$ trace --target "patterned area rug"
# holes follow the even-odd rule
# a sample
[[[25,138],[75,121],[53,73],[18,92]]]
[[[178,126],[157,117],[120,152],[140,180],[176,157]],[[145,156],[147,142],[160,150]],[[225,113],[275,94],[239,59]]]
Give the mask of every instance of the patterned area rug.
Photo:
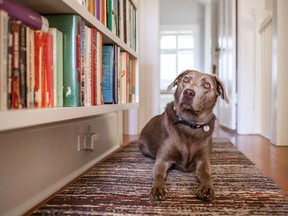
[[[35,215],[178,215],[288,215],[288,199],[272,180],[268,178],[259,170],[255,166],[249,159],[240,152],[231,144],[231,143],[215,141],[214,146],[212,160],[212,176],[216,193],[216,200],[211,203],[196,199],[195,194],[198,184],[195,173],[184,173],[173,169],[168,176],[169,197],[164,201],[153,201],[149,200],[149,194],[152,183],[152,170],[154,162],[152,159],[146,158],[139,152],[138,148],[135,144],[131,144],[114,154],[104,161],[96,165],[84,175],[55,196],[32,214]]]

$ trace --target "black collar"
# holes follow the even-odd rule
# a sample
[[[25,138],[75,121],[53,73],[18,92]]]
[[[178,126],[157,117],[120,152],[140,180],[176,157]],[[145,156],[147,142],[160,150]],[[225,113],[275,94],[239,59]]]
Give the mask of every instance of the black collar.
[[[202,131],[208,132],[210,129],[209,125],[207,124],[209,124],[211,120],[207,123],[203,124],[195,124],[191,122],[190,122],[182,117],[176,112],[175,113],[175,114],[178,118],[179,120],[174,123],[175,125],[180,124],[182,124],[188,126],[193,129],[197,129],[201,128],[204,130]]]

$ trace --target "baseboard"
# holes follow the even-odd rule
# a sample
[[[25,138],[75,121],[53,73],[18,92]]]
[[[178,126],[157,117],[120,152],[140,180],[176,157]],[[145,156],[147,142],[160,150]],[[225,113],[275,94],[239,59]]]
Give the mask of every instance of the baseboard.
[[[20,205],[11,211],[7,214],[5,215],[9,216],[22,215],[27,212],[50,196],[58,191],[66,185],[72,181],[85,172],[93,166],[120,148],[120,146],[113,146],[113,147],[96,158],[80,168],[75,171],[66,177],[50,187],[39,194],[30,199],[24,203]]]

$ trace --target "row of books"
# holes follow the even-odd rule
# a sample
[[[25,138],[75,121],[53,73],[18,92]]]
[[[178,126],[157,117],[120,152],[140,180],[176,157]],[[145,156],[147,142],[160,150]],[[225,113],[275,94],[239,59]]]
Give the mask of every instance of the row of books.
[[[132,49],[136,50],[136,9],[132,2],[128,0],[77,0],[82,5],[94,16],[104,25],[111,31],[115,34],[123,41],[129,45]]]
[[[47,22],[51,28],[45,30],[25,23],[21,20],[16,19],[4,8],[0,5],[0,67],[1,71],[0,82],[0,110],[26,108],[36,107],[87,106],[99,105],[105,103],[127,103],[135,101],[135,90],[132,90],[135,80],[135,60],[129,60],[129,54],[126,52],[120,52],[120,48],[114,45],[112,46],[114,51],[110,56],[106,57],[106,47],[111,47],[105,45],[102,50],[102,34],[94,28],[87,27],[81,17],[74,15],[62,15],[46,16]],[[106,62],[113,62],[108,71],[106,69]],[[112,79],[107,79],[107,77],[112,77]],[[126,64],[121,64],[125,61]]]

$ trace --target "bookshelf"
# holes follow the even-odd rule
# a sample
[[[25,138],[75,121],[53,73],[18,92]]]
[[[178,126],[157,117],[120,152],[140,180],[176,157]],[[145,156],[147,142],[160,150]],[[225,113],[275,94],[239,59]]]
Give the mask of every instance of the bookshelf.
[[[88,117],[105,114],[107,113],[121,111],[137,108],[139,106],[137,92],[136,95],[136,103],[103,105],[87,107],[65,107],[43,108],[34,108],[14,110],[0,111],[0,132],[5,131],[22,128],[69,120]],[[110,43],[118,45],[122,51],[128,52],[131,59],[138,59],[138,55],[136,51],[131,48],[99,21],[93,15],[88,12],[88,10],[78,3],[77,0],[36,0],[17,0],[36,12],[43,15],[50,14],[75,14],[80,16],[85,22],[87,26],[95,28],[102,33],[103,40],[103,44],[107,44]],[[130,1],[137,9],[137,5],[134,0]],[[136,68],[136,75],[138,71]]]
[[[42,16],[56,14],[77,15],[84,21],[86,26],[97,29],[97,37],[99,31],[102,36],[102,44],[116,44],[118,57],[124,52],[128,60],[132,60],[131,68],[135,69],[135,86],[135,90],[132,95],[127,91],[128,100],[119,100],[127,97],[120,94],[121,85],[120,83],[118,91],[113,92],[113,97],[120,97],[111,104],[93,103],[82,103],[68,107],[54,107],[56,103],[46,108],[46,104],[40,106],[45,108],[35,108],[35,104],[28,107],[32,108],[20,108],[6,109],[5,103],[0,104],[0,165],[1,175],[6,177],[0,179],[0,185],[4,186],[0,194],[0,215],[22,215],[56,192],[90,168],[118,149],[123,143],[123,133],[126,121],[124,111],[134,114],[139,106],[138,81],[138,64],[137,42],[135,47],[135,39],[128,45],[124,40],[129,41],[127,37],[122,40],[113,32],[103,24],[76,0],[16,0]],[[114,90],[118,88],[116,80],[120,77],[125,77],[127,69],[122,76],[123,65],[118,61],[118,76],[113,80]],[[88,131],[98,135],[89,143],[78,138],[80,137],[88,137]],[[81,77],[80,93],[83,93],[83,76],[89,69],[80,67]],[[128,0],[136,9],[136,22],[138,22],[137,0]],[[63,64],[63,72],[65,66],[68,74],[76,71]],[[95,86],[91,84],[91,88],[103,86],[97,82],[102,79],[97,79]],[[30,74],[38,72],[34,63],[35,69],[30,69]],[[103,60],[99,65],[100,54],[97,59],[97,66],[103,64]],[[134,123],[127,117],[129,121],[129,126],[133,127]],[[8,76],[0,79],[10,81]],[[4,87],[1,96],[7,93]],[[86,47],[100,48],[94,44],[95,45]],[[3,47],[0,56],[6,51]],[[13,12],[20,12],[12,7]],[[93,53],[94,63],[96,54]],[[38,63],[44,64],[42,59]],[[99,99],[97,94],[94,100]],[[81,95],[80,100],[86,97]],[[79,63],[79,49],[78,54],[78,65]],[[7,66],[1,61],[1,65]],[[9,3],[13,0],[6,0]],[[36,82],[30,85],[35,86]],[[102,70],[97,68],[97,72]],[[83,23],[81,21],[81,30]],[[122,88],[126,90],[127,86]]]

